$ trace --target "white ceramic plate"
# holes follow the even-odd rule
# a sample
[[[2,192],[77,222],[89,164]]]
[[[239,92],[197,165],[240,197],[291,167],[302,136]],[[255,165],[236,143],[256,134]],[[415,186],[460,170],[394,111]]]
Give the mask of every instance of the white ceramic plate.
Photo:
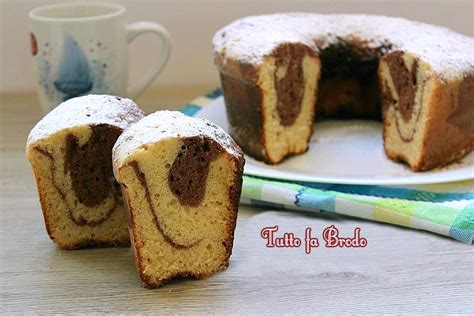
[[[438,183],[474,179],[474,151],[460,161],[447,167],[426,172],[416,173],[401,163],[396,163],[388,159],[384,154],[381,130],[381,123],[358,120],[347,120],[343,121],[329,120],[315,124],[309,150],[303,154],[289,158],[280,164],[273,166],[264,164],[246,155],[245,174],[278,179],[313,182],[348,184],[377,185],[405,185]],[[228,124],[223,97],[219,97],[210,104],[205,106],[195,116],[205,118],[228,130]]]

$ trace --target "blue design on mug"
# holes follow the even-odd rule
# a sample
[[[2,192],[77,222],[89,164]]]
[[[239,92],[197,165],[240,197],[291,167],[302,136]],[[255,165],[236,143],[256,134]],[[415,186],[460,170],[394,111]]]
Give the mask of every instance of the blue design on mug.
[[[58,77],[53,83],[57,90],[65,94],[63,99],[64,101],[74,97],[79,96],[91,91],[93,84],[93,80],[91,75],[91,71],[89,63],[78,43],[69,35],[65,33],[64,42],[64,46],[60,60],[59,66]]]

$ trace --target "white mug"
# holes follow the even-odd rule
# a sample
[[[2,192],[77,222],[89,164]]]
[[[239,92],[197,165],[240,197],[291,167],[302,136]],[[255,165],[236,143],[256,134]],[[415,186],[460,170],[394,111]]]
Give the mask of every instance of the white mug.
[[[158,23],[143,21],[126,24],[125,19],[125,8],[121,5],[109,3],[68,3],[39,7],[30,11],[29,16],[31,23],[31,49],[35,60],[40,103],[44,111],[48,112],[62,102],[70,98],[91,93],[119,95],[135,98],[152,82],[163,69],[168,59],[171,47],[169,34],[165,28]],[[128,51],[127,44],[143,33],[152,33],[158,35],[161,40],[161,52],[158,60],[138,83],[127,88],[128,80]]]

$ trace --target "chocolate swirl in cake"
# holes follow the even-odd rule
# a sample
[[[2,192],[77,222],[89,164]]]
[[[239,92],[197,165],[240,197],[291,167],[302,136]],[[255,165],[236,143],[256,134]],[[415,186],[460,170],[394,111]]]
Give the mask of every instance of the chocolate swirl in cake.
[[[80,226],[95,226],[100,224],[110,217],[115,208],[117,201],[117,195],[120,195],[120,191],[115,188],[117,184],[113,177],[111,154],[112,148],[116,140],[121,133],[121,129],[104,125],[90,125],[91,131],[91,135],[89,139],[83,146],[79,146],[79,139],[71,133],[66,136],[66,149],[64,167],[63,171],[65,175],[70,177],[72,188],[74,195],[73,200],[77,200],[81,204],[85,206],[87,210],[84,215],[84,208],[80,211],[68,202],[68,198],[57,182],[56,175],[58,171],[56,167],[56,162],[52,154],[38,146],[33,148],[47,158],[51,163],[50,167],[53,185],[67,205],[67,210],[69,218],[76,224]],[[97,218],[97,210],[92,208],[99,206],[107,197],[111,197],[115,200],[102,215]]]
[[[417,80],[416,82],[418,62],[415,59],[410,69],[408,69],[402,57],[403,52],[399,51],[395,51],[385,56],[385,60],[389,66],[390,72],[398,97],[398,110],[401,114],[405,122],[409,122],[412,116],[415,103],[415,98],[417,86]]]
[[[276,107],[280,118],[281,124],[285,126],[291,126],[294,122],[300,112],[304,93],[304,75],[302,62],[307,50],[301,45],[294,45],[286,44],[281,46],[276,50],[275,55],[276,59],[275,63],[276,69],[274,75],[275,87],[277,95],[277,103]]]
[[[177,197],[181,204],[194,207],[199,206],[205,195],[206,184],[210,163],[223,151],[214,141],[201,137],[197,136],[183,139],[181,148],[171,167],[168,177],[168,184],[173,194]]]
[[[66,148],[64,172],[70,174],[73,189],[80,203],[89,207],[93,207],[98,205],[113,192],[113,185],[110,179],[113,179],[111,152],[113,146],[116,140],[121,133],[121,130],[117,128],[111,128],[105,125],[99,125],[95,126],[91,126],[92,133],[87,143],[80,147],[77,137],[72,134],[68,134],[66,141]]]

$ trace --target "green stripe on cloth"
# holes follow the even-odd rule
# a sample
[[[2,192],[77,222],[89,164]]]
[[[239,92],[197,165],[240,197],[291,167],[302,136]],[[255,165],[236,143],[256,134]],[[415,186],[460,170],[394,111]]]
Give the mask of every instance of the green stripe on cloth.
[[[242,191],[241,195],[244,196],[249,199],[260,200],[261,198],[262,186],[263,188],[264,183],[259,183],[259,181],[247,181],[247,185],[243,185],[242,187]],[[243,180],[244,183],[246,179],[244,175]]]
[[[474,202],[472,202],[463,209],[458,215],[455,219],[449,232],[450,236],[458,240],[468,243],[473,243],[473,232],[472,232],[474,224]]]
[[[417,203],[410,203],[410,205],[414,210],[412,216],[421,219],[434,223],[447,226],[453,225],[457,217],[462,211],[451,207],[440,204],[428,203],[419,202]]]

